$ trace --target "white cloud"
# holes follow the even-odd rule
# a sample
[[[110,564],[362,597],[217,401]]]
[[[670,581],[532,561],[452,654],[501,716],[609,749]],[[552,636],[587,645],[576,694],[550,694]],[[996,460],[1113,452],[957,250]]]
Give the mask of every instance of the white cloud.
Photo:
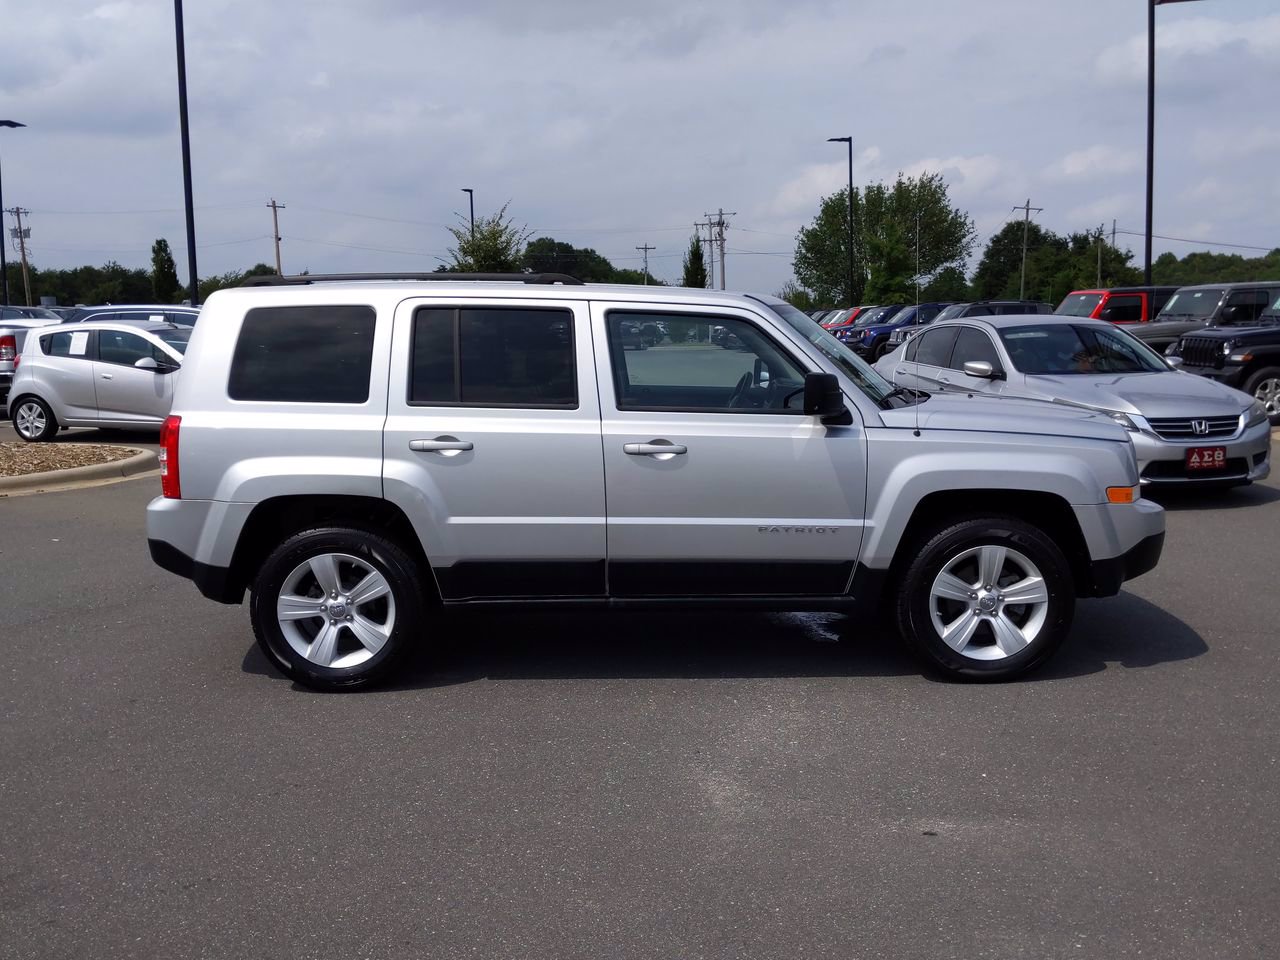
[[[1069,153],[1046,169],[1045,178],[1051,181],[1074,180],[1088,180],[1127,174],[1139,168],[1140,158],[1136,151],[1119,149],[1105,144],[1097,144],[1087,148]]]

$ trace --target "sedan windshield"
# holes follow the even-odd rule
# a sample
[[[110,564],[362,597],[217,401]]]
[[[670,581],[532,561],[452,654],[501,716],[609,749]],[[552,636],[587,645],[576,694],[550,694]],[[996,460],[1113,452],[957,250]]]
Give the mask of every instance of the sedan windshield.
[[[1000,335],[1014,367],[1022,373],[1031,375],[1115,374],[1168,371],[1169,367],[1155,352],[1125,332],[1108,327],[1061,323],[1007,327],[1000,330]]]
[[[156,331],[155,335],[180,354],[184,354],[192,332],[191,328],[175,327],[176,328]]]
[[[799,310],[787,303],[760,300],[769,308],[841,370],[857,387],[878,404],[882,404],[894,391],[895,387],[861,359],[833,335],[815,324]]]
[[[1212,315],[1225,293],[1223,288],[1182,290],[1175,293],[1158,313],[1154,321],[1206,318]]]
[[[1069,294],[1058,306],[1054,312],[1059,315],[1066,315],[1080,317],[1090,317],[1102,299],[1102,294],[1098,293]]]

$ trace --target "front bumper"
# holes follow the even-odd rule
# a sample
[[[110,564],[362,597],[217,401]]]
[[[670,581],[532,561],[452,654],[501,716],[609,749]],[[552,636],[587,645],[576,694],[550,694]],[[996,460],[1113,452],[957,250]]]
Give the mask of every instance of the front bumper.
[[[1183,364],[1179,369],[1188,373],[1208,378],[1240,390],[1245,377],[1244,375],[1245,369],[1244,365],[1226,361],[1222,367]]]
[[[1090,573],[1092,580],[1092,596],[1099,597],[1112,596],[1119,592],[1122,583],[1150,571],[1157,565],[1161,555],[1165,536],[1164,531],[1147,537],[1118,557],[1092,561],[1090,565]]]
[[[1208,439],[1192,442],[1162,440],[1145,432],[1131,433],[1142,483],[1162,486],[1209,484],[1217,482],[1251,482],[1265,479],[1270,474],[1270,424],[1265,422],[1242,432],[1233,439]],[[1187,449],[1223,446],[1226,459],[1224,469],[1211,471],[1188,471],[1185,466]]]

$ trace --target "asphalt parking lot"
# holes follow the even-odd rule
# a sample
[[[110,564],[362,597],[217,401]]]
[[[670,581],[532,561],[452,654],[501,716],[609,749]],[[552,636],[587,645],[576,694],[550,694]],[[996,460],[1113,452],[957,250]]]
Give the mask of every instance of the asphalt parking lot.
[[[1273,955],[1280,940],[1278,663],[1280,487],[1274,482],[1216,496],[1171,498],[1164,563],[1111,600],[1082,601],[1068,646],[1033,680],[990,687],[930,681],[877,627],[833,615],[557,616],[468,619],[448,625],[398,687],[350,695],[313,694],[275,675],[253,644],[245,609],[214,604],[148,561],[141,512],[159,487],[154,476],[86,490],[0,500],[0,576],[6,657],[0,749],[0,958],[37,957],[569,957],[1253,958]]]

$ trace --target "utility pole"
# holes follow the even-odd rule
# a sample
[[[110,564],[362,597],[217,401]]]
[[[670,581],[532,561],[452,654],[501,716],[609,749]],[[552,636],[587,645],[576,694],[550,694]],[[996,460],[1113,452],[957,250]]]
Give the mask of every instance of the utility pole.
[[[1024,205],[1011,208],[1015,211],[1024,210],[1024,233],[1022,253],[1022,262],[1019,300],[1025,299],[1025,282],[1029,224],[1029,217],[1031,212],[1043,212],[1043,208],[1032,208],[1029,197]]]
[[[285,204],[279,204],[273,199],[266,205],[272,209],[273,219],[273,234],[277,275],[283,275],[282,271],[280,247],[281,237],[279,233],[278,220],[278,209],[286,209]]]
[[[1104,225],[1100,224],[1098,235],[1097,258],[1097,287],[1102,288],[1102,260],[1104,229]]]
[[[7,211],[15,217],[17,226],[12,232],[13,237],[18,240],[20,252],[25,297],[27,306],[32,306],[31,297],[28,262],[25,241],[30,231],[29,227],[24,230],[22,223],[22,216],[31,214],[29,210],[19,207],[14,207]]]
[[[720,208],[714,221],[711,220],[712,214],[704,214],[708,219],[708,224],[709,233],[713,227],[716,232],[713,236],[713,243],[718,243],[720,250],[720,263],[721,267],[720,278],[720,290],[726,289],[725,231],[727,225],[725,217],[736,216],[734,212],[727,213]],[[713,279],[712,287],[716,286]]]
[[[185,218],[189,276],[189,302],[191,306],[198,306],[200,301],[197,270],[193,196],[186,75],[184,26],[182,0],[174,0],[175,16],[175,34],[177,69],[181,149],[183,168]]]
[[[695,229],[700,243],[707,244],[708,255],[707,260],[709,265],[708,278],[709,288],[715,289],[715,243],[712,231],[712,223],[709,219],[705,222],[695,222]],[[708,237],[703,239],[700,232],[703,227],[707,228]]]
[[[1115,248],[1116,242],[1116,234],[1117,230],[1116,225],[1117,221],[1113,218],[1111,233],[1111,244],[1112,248]]]
[[[644,262],[643,273],[643,279],[644,285],[647,285],[647,280],[649,275],[648,268],[648,251],[657,249],[656,247],[648,245],[646,240],[646,245],[634,247],[638,250],[643,251]]]

